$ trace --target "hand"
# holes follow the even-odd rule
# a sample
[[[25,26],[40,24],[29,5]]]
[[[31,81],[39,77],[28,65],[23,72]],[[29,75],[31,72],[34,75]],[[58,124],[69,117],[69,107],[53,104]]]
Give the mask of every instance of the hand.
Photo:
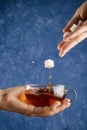
[[[59,56],[62,57],[71,49],[79,43],[86,38],[87,38],[87,2],[86,2],[82,4],[77,10],[72,18],[68,23],[64,29],[63,30],[64,33],[70,30],[70,28],[73,24],[77,24],[80,20],[84,21],[81,23],[82,24],[78,26],[74,31],[74,32],[71,33],[64,37],[64,39],[59,43],[58,47],[57,47],[59,51],[60,51]]]
[[[18,86],[20,87],[9,88],[5,90],[0,90],[0,110],[5,110],[10,112],[14,112],[26,115],[27,116],[43,116],[41,117],[47,116],[51,116],[58,113],[62,111],[70,106],[70,101],[69,99],[65,99],[61,104],[59,101],[56,101],[55,103],[48,107],[49,106],[41,107],[36,107],[32,105],[29,105],[20,100],[20,95],[24,93],[25,89],[25,87],[23,86]]]

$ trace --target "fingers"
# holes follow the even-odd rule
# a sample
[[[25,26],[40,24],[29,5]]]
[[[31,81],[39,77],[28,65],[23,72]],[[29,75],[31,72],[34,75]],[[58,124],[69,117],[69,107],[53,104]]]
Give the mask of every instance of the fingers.
[[[76,24],[80,21],[78,20],[86,21],[87,19],[87,2],[84,2],[76,11],[74,15],[71,20],[70,20],[66,26],[63,30],[63,32],[65,32],[69,31],[70,27],[74,24]]]
[[[61,103],[58,101],[55,102],[55,103],[48,107],[49,106],[43,107],[35,107],[35,108],[32,114],[30,115],[33,116],[44,116],[42,117],[47,116],[52,116],[56,114],[57,114],[70,106],[70,100],[68,99],[63,99],[65,100]]]
[[[59,56],[62,57],[68,52],[75,46],[87,37],[87,32],[83,32],[85,33],[82,33],[79,35],[69,40],[65,41],[63,41],[60,43],[58,48],[60,52],[59,51]]]
[[[50,110],[52,110],[52,111],[58,108],[61,104],[61,102],[57,101],[55,103],[50,106]]]
[[[59,56],[62,57],[75,46],[79,43],[86,38],[87,38],[87,21],[84,22],[84,23],[77,27],[74,31],[74,32],[71,33],[64,37],[64,38],[59,44],[57,48],[60,52],[59,51]]]
[[[59,107],[61,103],[58,101],[55,102],[55,103],[50,106],[40,107],[35,107],[34,111],[32,112],[31,116],[44,116],[42,117],[47,116],[51,116],[52,112],[56,110],[54,109],[57,109],[58,105]]]
[[[68,99],[64,99],[64,101],[58,106],[54,108],[56,109],[52,109],[54,110],[49,113],[50,115],[48,116],[52,116],[52,115],[60,113],[62,111],[63,111],[70,106],[70,100]]]
[[[85,23],[80,26],[76,26],[78,27],[74,30],[75,31],[67,35],[64,39],[66,41],[80,35],[81,34],[87,31],[87,23],[85,24]]]
[[[58,106],[58,110],[57,108],[56,113],[58,113],[64,110],[69,107],[70,107],[70,99],[64,99],[64,100],[60,106],[59,108]]]
[[[64,44],[64,41],[62,40],[57,47],[58,50],[60,50],[62,45]]]
[[[49,115],[50,116],[60,113],[62,111],[63,111],[70,106],[70,100],[66,99],[64,99],[64,101],[57,107],[54,108],[56,109],[52,109],[54,110],[50,112]]]
[[[70,21],[68,23],[63,30],[63,32],[65,32],[69,31],[71,26],[76,23],[78,23],[79,19],[80,18],[76,15],[74,15]]]

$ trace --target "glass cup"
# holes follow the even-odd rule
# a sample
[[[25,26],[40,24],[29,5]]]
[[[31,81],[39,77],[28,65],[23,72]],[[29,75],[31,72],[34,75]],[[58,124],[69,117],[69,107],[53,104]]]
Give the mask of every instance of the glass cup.
[[[70,99],[70,102],[73,102],[77,97],[77,92],[75,90],[69,89],[64,85],[58,84],[49,84],[46,86],[38,84],[28,84],[27,86],[26,84],[25,92],[25,96],[28,102],[28,104],[31,104],[38,107],[39,106],[43,107],[44,106],[48,106],[52,105],[55,101],[59,101],[62,102],[68,95]]]

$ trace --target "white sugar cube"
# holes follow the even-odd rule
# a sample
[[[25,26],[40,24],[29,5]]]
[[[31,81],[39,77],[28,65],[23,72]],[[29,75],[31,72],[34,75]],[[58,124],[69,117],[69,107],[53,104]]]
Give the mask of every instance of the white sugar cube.
[[[73,24],[70,29],[71,30],[69,31],[64,33],[63,36],[64,37],[68,35],[69,33],[70,35],[70,31],[72,32],[77,28],[77,25],[75,24]],[[81,24],[81,20],[80,22],[77,24]]]
[[[44,61],[44,67],[49,69],[54,67],[54,61],[52,59],[48,59]]]
[[[70,29],[71,33],[72,32],[77,28],[77,25],[75,24],[73,24]]]
[[[65,86],[60,84],[61,85],[54,86],[56,85],[53,86],[54,94],[57,96],[61,98],[64,96],[65,92]]]

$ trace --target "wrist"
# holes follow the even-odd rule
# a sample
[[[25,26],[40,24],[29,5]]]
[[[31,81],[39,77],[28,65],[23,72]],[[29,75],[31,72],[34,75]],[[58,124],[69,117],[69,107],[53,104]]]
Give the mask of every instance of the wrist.
[[[0,89],[0,111],[1,109],[2,104],[1,106],[2,103],[2,98],[4,94],[4,90]]]

